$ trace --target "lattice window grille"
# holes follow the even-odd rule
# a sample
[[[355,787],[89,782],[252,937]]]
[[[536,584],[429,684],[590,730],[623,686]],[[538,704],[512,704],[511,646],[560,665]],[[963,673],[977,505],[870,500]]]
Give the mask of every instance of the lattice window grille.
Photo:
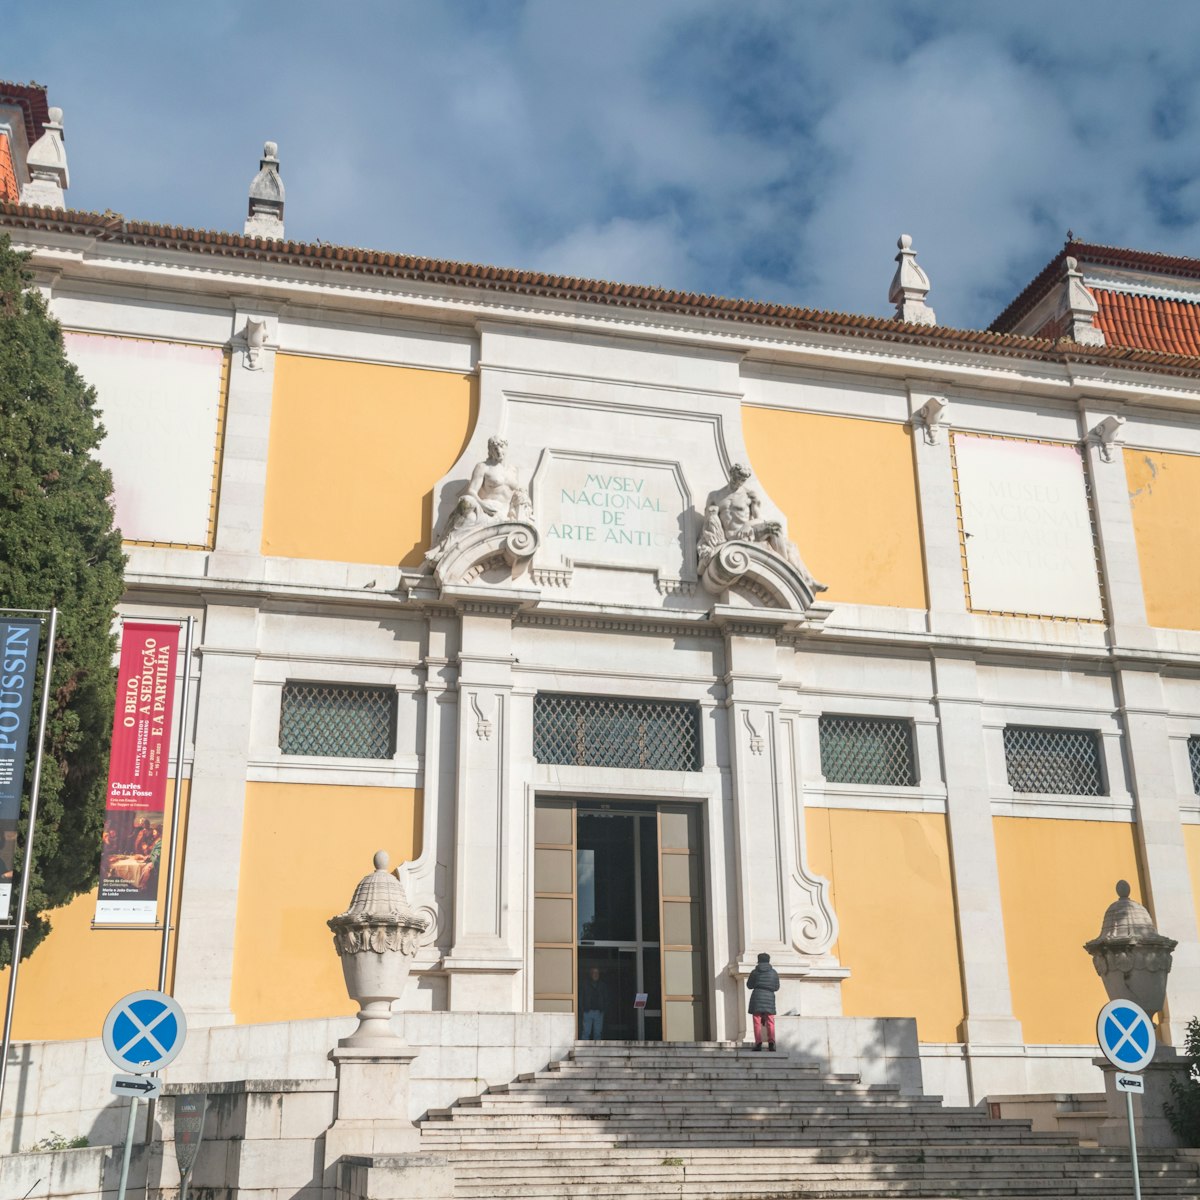
[[[699,705],[689,702],[661,701],[540,693],[534,699],[534,749],[537,762],[547,764],[673,771],[696,771],[701,767]]]
[[[387,759],[394,758],[397,700],[395,688],[332,684],[288,682],[283,687],[279,738],[282,754],[340,758]]]
[[[1200,796],[1200,736],[1193,736],[1188,739],[1188,751],[1194,792]]]
[[[1095,731],[1057,729],[1042,727],[1009,726],[1003,731],[1008,780],[1014,791],[1026,793],[1091,796],[1107,795],[1102,770],[1099,738]]]
[[[867,785],[910,787],[917,783],[911,723],[905,720],[846,716],[822,716],[819,721],[819,731],[822,773],[828,782]]]

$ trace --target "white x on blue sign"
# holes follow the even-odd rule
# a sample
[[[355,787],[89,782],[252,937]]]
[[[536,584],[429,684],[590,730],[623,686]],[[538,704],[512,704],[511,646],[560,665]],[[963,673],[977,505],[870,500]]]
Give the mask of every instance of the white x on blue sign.
[[[1102,1053],[1114,1066],[1129,1072],[1140,1072],[1153,1058],[1156,1046],[1156,1037],[1150,1018],[1136,1003],[1126,1000],[1114,1000],[1105,1005],[1097,1018],[1097,1039]]]
[[[186,1036],[186,1020],[181,1008],[172,997],[158,991],[146,990],[128,994],[111,1009],[105,1021],[102,1034],[105,1051],[112,1062],[124,1070],[135,1073],[145,1073],[159,1070],[174,1060],[182,1049]]]

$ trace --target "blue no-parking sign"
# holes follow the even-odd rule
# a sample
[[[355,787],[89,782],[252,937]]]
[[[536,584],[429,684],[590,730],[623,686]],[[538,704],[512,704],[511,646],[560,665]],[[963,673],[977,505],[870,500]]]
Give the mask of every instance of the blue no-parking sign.
[[[1097,1038],[1101,1052],[1115,1067],[1128,1072],[1138,1072],[1144,1069],[1154,1057],[1157,1039],[1150,1018],[1140,1006],[1129,1000],[1113,1000],[1103,1007],[1097,1019]]]
[[[125,1071],[142,1074],[162,1069],[175,1059],[183,1047],[187,1029],[185,1017],[180,1005],[171,997],[159,991],[145,990],[128,994],[111,1009],[104,1023],[102,1036],[105,1050],[111,1061]]]

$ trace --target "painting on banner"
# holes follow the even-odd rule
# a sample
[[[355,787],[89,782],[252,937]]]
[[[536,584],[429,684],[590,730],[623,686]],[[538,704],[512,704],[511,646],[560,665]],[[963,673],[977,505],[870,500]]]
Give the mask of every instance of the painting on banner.
[[[37,618],[0,619],[0,919],[10,918],[16,842],[32,713],[40,623]]]
[[[157,893],[163,845],[166,788],[179,631],[178,626],[128,622],[123,623],[95,924],[155,924],[157,917]]]

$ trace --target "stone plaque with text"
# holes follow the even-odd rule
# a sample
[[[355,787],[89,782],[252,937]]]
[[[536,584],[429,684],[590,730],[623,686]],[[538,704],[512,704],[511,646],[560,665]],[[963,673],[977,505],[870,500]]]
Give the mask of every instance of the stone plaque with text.
[[[690,536],[691,500],[677,464],[547,450],[539,463],[533,482],[533,503],[546,557],[575,565],[597,565],[654,571],[662,584],[694,577],[694,537]]]

